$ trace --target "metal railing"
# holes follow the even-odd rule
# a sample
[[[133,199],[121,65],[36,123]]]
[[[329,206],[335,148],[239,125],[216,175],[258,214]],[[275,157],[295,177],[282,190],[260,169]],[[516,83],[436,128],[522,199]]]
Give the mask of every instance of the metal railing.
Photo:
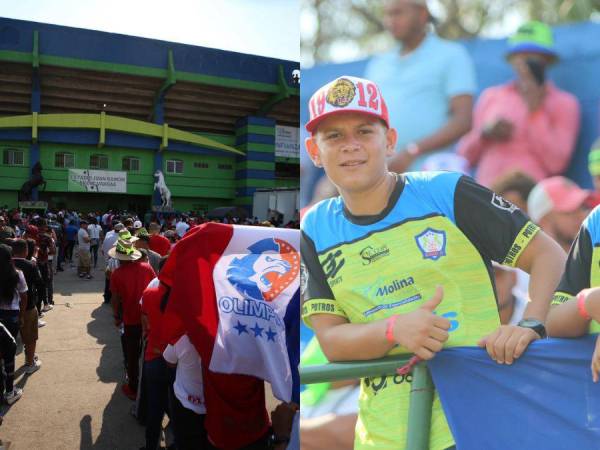
[[[429,449],[429,439],[432,407],[434,392],[434,387],[427,366],[423,361],[413,366],[410,394],[408,423],[406,445],[406,450],[424,450]],[[300,368],[301,384],[308,384],[355,379],[374,376],[395,375],[397,369],[408,363],[409,359],[408,355],[397,355],[375,360],[342,362],[313,366],[305,366]]]

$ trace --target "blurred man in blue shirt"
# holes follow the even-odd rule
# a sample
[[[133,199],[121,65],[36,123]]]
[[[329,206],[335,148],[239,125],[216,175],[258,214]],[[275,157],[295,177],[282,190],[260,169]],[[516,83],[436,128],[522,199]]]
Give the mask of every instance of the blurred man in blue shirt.
[[[383,24],[399,44],[392,51],[373,57],[366,68],[365,77],[375,82],[380,88],[387,101],[390,116],[393,120],[392,127],[398,130],[398,141],[395,155],[389,161],[389,170],[400,173],[409,170],[420,170],[426,157],[435,153],[451,151],[453,144],[471,128],[473,97],[476,87],[474,66],[467,52],[460,44],[442,39],[427,31],[432,18],[425,0],[385,0]]]

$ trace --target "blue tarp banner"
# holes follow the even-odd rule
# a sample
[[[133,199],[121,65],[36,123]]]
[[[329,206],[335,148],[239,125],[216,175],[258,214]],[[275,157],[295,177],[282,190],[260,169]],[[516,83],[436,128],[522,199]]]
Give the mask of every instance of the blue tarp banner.
[[[428,364],[456,442],[458,450],[526,450],[533,449],[556,450],[587,450],[600,449],[600,383],[593,383],[591,374],[590,365],[597,334],[578,339],[548,339],[534,342],[520,359],[511,365],[501,365],[494,362],[482,348],[453,348],[442,351]]]

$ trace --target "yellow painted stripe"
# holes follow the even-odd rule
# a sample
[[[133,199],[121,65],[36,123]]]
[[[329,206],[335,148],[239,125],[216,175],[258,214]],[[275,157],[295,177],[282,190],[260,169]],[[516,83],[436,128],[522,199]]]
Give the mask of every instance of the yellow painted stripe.
[[[111,115],[104,115],[104,128],[107,130],[160,138],[164,142],[165,135],[172,140],[242,155],[246,154],[232,147],[200,135],[169,127],[166,134],[162,125]],[[38,114],[38,127],[47,128],[82,129],[102,129],[102,120],[100,114]],[[28,115],[0,117],[0,128],[29,128],[33,126],[33,115]]]

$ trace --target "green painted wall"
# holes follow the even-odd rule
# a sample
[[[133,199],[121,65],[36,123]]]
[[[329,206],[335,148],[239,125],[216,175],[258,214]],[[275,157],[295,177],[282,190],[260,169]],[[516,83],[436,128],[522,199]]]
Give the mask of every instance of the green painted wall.
[[[43,175],[47,182],[46,190],[42,194],[43,199],[53,204],[65,203],[70,207],[81,209],[104,208],[107,202],[116,207],[125,208],[145,202],[149,205],[154,183],[154,152],[150,150],[131,149],[110,147],[98,148],[94,146],[41,143],[40,148],[40,161],[43,167]],[[163,156],[163,171],[168,186],[172,194],[174,207],[178,210],[198,210],[231,205],[235,196],[235,180],[236,162],[234,156],[209,156],[165,150]],[[108,170],[122,171],[122,157],[136,157],[140,159],[140,171],[127,173],[127,195],[117,194],[77,194],[67,192],[68,176],[68,168],[55,168],[55,154],[59,152],[69,152],[74,154],[74,168],[89,169],[91,155],[106,155],[108,159]],[[0,206],[7,204],[12,207],[17,206],[17,192],[25,181],[29,179],[29,144],[21,142],[0,142]],[[22,149],[24,153],[24,166],[3,166],[1,149],[6,147]],[[182,174],[167,174],[166,163],[170,159],[183,160],[184,170]],[[208,168],[194,167],[194,163],[206,163]],[[232,169],[220,169],[218,165],[229,165]],[[232,138],[223,135],[222,140],[227,141]]]
[[[150,150],[131,149],[111,147],[99,148],[95,146],[41,143],[40,148],[40,160],[44,168],[43,174],[47,182],[46,190],[41,193],[41,199],[48,201],[52,204],[65,203],[70,207],[81,209],[105,208],[107,204],[121,208],[130,208],[132,204],[150,203],[149,199],[153,192],[154,152]],[[220,206],[227,206],[235,204],[251,204],[251,199],[240,199],[235,203],[235,187],[281,187],[294,188],[299,186],[299,181],[287,179],[265,180],[253,179],[235,180],[235,170],[248,169],[275,170],[274,163],[251,161],[236,162],[235,156],[208,156],[165,150],[163,154],[163,171],[168,186],[172,194],[174,207],[179,211],[196,210],[205,210]],[[89,169],[90,155],[99,154],[108,156],[108,170],[122,171],[122,157],[136,157],[140,159],[140,171],[127,173],[127,195],[117,194],[77,194],[67,192],[68,169],[54,167],[56,152],[70,152],[74,154],[76,169]],[[17,192],[25,181],[29,179],[29,144],[21,142],[6,142],[0,142],[0,206],[7,204],[11,207],[17,207]],[[18,148],[24,151],[24,166],[6,166],[2,164],[1,151],[4,147]],[[184,169],[183,174],[167,174],[166,163],[170,158],[183,161]],[[230,144],[232,138],[228,136],[221,136],[222,142]],[[194,167],[194,163],[206,163],[208,168]],[[220,169],[218,165],[229,165],[232,169]],[[219,135],[209,135],[213,139]]]
[[[163,171],[166,183],[174,197],[189,197],[193,198],[204,197],[226,199],[233,199],[235,195],[235,158],[230,156],[206,156],[180,152],[165,151],[163,155]],[[167,174],[167,162],[170,158],[183,161],[184,170],[182,174]],[[208,168],[194,168],[194,162],[208,163]],[[218,169],[219,164],[229,165],[232,169]],[[176,203],[174,207],[179,208]]]
[[[175,197],[173,200],[176,209],[180,211],[198,211],[207,212],[215,208],[223,206],[233,206],[233,200],[221,199],[210,199],[204,198],[198,199],[194,199],[179,197]]]
[[[8,191],[0,190],[0,207],[4,207],[6,204],[9,208],[13,208],[17,206],[18,202],[18,195],[17,191]]]
[[[19,190],[24,182],[29,179],[30,174],[29,155],[29,144],[14,142],[2,142],[0,145],[0,189],[11,190]],[[21,150],[24,152],[22,166],[7,165],[3,165],[3,150],[6,148],[13,148]]]
[[[140,159],[140,172],[127,172],[127,193],[134,195],[152,195],[154,178],[153,177],[153,151],[149,150],[129,149],[109,147],[99,148],[93,146],[54,144],[40,144],[40,161],[43,167],[43,174],[47,182],[46,191],[67,192],[68,168],[55,168],[55,154],[59,152],[70,152],[74,154],[75,169],[90,169],[90,155],[106,155],[108,159],[108,170],[115,171],[122,171],[122,157],[136,157]]]

